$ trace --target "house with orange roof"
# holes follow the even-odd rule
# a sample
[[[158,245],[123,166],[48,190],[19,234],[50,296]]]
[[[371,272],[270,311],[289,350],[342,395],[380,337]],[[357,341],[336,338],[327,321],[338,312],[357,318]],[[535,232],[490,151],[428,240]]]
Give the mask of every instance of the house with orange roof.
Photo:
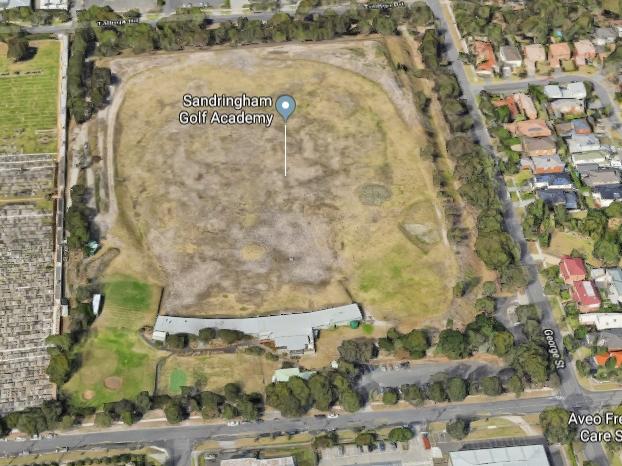
[[[581,66],[586,65],[587,61],[592,61],[596,56],[596,50],[593,44],[590,40],[581,40],[574,42],[574,61],[577,66]]]
[[[493,47],[490,42],[480,41],[474,41],[473,45],[473,49],[476,61],[475,66],[476,73],[481,76],[490,77],[497,71],[497,65]]]
[[[561,43],[551,44],[549,47],[548,58],[550,66],[554,68],[561,68],[561,60],[569,60],[571,57],[571,51],[568,43],[563,42]]]
[[[595,355],[594,360],[598,366],[604,366],[609,358],[612,357],[616,359],[616,369],[622,365],[622,351],[614,351],[610,352],[607,352]]]

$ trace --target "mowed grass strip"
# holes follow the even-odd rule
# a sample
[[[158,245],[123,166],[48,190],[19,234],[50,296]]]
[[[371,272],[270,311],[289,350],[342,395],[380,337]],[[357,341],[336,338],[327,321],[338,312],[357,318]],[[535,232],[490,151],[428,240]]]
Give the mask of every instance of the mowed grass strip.
[[[146,325],[153,325],[161,291],[159,287],[140,281],[132,277],[123,275],[115,275],[108,278],[104,285],[104,309],[102,317],[97,323],[99,328],[108,327],[123,328],[136,331]]]
[[[266,385],[271,382],[272,376],[275,370],[280,367],[280,362],[268,361],[265,357],[239,353],[232,354],[213,354],[202,356],[179,356],[173,355],[167,359],[159,374],[158,392],[169,394],[179,394],[183,385],[194,386],[199,380],[205,389],[221,391],[225,384],[232,382],[240,383],[246,392],[263,392]]]
[[[29,153],[52,152],[56,151],[56,135],[58,92],[59,55],[60,47],[57,40],[31,41],[30,46],[36,51],[31,59],[11,64],[6,56],[6,44],[0,42],[0,94],[2,98],[0,102],[0,153],[2,146],[13,147],[18,151]],[[46,137],[42,137],[41,131],[49,133]]]
[[[154,389],[155,375],[155,369],[158,359],[165,354],[154,349],[144,342],[136,332],[118,328],[94,329],[81,348],[81,367],[66,384],[62,387],[78,405],[91,406],[101,406],[107,402],[114,401],[124,398],[132,398],[145,389],[150,392]],[[106,387],[106,378],[116,377],[120,382],[120,387],[113,389]]]

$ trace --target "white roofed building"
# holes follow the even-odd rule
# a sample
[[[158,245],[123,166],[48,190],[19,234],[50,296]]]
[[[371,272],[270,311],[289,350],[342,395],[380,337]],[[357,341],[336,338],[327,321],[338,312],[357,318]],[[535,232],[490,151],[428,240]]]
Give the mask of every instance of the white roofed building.
[[[289,457],[272,458],[268,459],[246,458],[230,459],[222,460],[220,463],[221,466],[296,466],[293,457],[289,456]]]
[[[526,446],[521,446],[457,451],[449,453],[449,466],[551,466],[545,450],[542,445],[528,445]]]
[[[622,313],[586,313],[579,315],[579,322],[583,325],[591,325],[595,326],[597,330],[601,330],[622,328]]]
[[[364,318],[357,304],[346,305],[317,311],[242,318],[215,318],[211,319],[167,316],[158,316],[154,328],[153,335],[173,334],[184,333],[198,335],[203,328],[210,328],[236,330],[261,340],[272,341],[277,349],[298,353],[315,350],[315,332],[320,329],[349,325],[352,321],[359,322]]]

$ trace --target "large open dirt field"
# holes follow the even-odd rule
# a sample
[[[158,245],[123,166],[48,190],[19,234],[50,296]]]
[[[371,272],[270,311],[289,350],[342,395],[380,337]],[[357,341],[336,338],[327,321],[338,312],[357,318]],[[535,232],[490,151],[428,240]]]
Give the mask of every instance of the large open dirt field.
[[[108,131],[114,129],[114,151],[114,179],[118,215],[102,217],[109,245],[121,248],[121,255],[112,262],[109,273],[128,273],[166,287],[161,312],[192,315],[249,315],[287,310],[309,310],[356,301],[373,317],[410,326],[443,321],[458,268],[439,218],[429,163],[419,157],[423,138],[411,96],[401,89],[379,43],[374,40],[314,45],[296,45],[116,59],[107,62],[121,81],[109,112]],[[183,94],[293,95],[299,107],[288,123],[288,177],[283,177],[283,123],[277,115],[270,129],[262,126],[181,126],[177,120]]]

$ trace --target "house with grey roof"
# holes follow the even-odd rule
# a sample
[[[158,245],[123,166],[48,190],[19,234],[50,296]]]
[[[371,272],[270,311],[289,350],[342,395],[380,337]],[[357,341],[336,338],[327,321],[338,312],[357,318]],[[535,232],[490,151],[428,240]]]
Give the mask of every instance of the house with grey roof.
[[[618,351],[622,350],[622,329],[611,329],[598,332],[590,336],[590,344],[596,346],[602,347],[606,347],[610,351]]]
[[[615,42],[618,37],[618,32],[613,28],[606,27],[608,28],[601,27],[596,29],[594,33],[594,37],[593,41],[595,45],[602,46],[615,43]]]
[[[607,161],[609,156],[606,152],[598,150],[600,151],[593,151],[578,153],[573,153],[571,156],[572,163],[577,167],[582,164],[596,164],[602,166],[607,165]]]
[[[157,341],[164,341],[168,335],[181,333],[199,335],[200,330],[207,328],[237,330],[260,340],[273,343],[276,349],[296,353],[303,353],[307,351],[315,351],[315,339],[317,330],[349,325],[355,322],[360,322],[363,317],[358,305],[353,303],[346,305],[312,312],[286,313],[275,315],[241,318],[196,318],[161,315],[157,317],[152,338]]]
[[[602,269],[604,268],[592,269],[591,276],[599,289],[604,290],[607,297],[614,304],[622,303],[622,270],[618,267]]]
[[[535,176],[532,182],[534,188],[539,189],[554,189],[571,190],[573,187],[573,183],[571,178],[569,174],[565,173],[561,173],[559,174],[544,174]]]
[[[555,189],[541,189],[536,191],[536,194],[539,199],[543,200],[545,204],[553,206],[556,205],[563,205],[568,210],[578,210],[578,200],[575,192]]]
[[[599,207],[606,207],[610,206],[613,202],[622,200],[622,184],[615,184],[617,185],[612,185],[596,186],[592,192],[592,196]]]
[[[579,134],[573,133],[570,138],[566,139],[569,151],[571,154],[584,152],[597,151],[601,149],[601,145],[599,139],[595,135],[591,134]]]
[[[618,170],[611,168],[604,168],[591,171],[581,176],[582,181],[588,186],[592,188],[596,187],[596,186],[613,185],[620,183],[620,174]]]

